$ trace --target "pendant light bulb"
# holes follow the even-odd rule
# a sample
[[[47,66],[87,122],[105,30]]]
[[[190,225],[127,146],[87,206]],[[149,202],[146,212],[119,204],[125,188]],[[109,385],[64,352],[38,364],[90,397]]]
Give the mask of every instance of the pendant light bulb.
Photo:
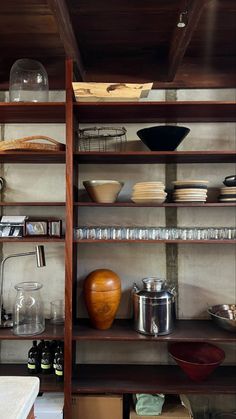
[[[182,28],[186,27],[187,23],[187,11],[183,11],[185,12],[181,12],[179,16],[179,19],[177,25],[178,28]]]

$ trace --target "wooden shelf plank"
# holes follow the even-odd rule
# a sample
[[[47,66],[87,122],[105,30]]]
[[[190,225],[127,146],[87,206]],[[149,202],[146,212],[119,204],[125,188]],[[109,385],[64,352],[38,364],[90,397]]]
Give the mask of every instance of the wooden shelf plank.
[[[160,208],[165,207],[163,208],[174,207],[212,207],[236,207],[236,202],[207,202],[203,203],[199,202],[194,202],[178,203],[170,202],[161,204],[157,204],[153,203],[152,204],[144,203],[140,204],[131,202],[132,201],[126,202],[105,203],[85,202],[81,201],[79,202],[75,202],[74,205],[78,207],[142,207],[155,207]]]
[[[65,123],[65,102],[36,102],[38,103],[30,102],[18,102],[20,103],[12,102],[0,102],[0,123],[39,123]]]
[[[51,324],[48,320],[46,323],[45,331],[37,336],[37,340],[41,339],[48,340],[63,340],[64,338],[64,325],[55,325]],[[31,340],[35,339],[35,336],[22,336],[14,335],[12,329],[10,328],[0,328],[0,339],[5,340]]]
[[[174,342],[182,341],[191,342],[191,341],[198,342],[236,342],[236,334],[228,332],[218,327],[210,320],[176,320],[175,329],[171,334],[157,337],[145,335],[136,332],[134,329],[132,320],[116,320],[110,329],[106,330],[98,330],[93,328],[89,320],[81,319],[78,325],[75,325],[73,329],[73,339],[80,341],[139,341]]]
[[[236,244],[236,239],[218,240],[213,239],[211,240],[127,240],[121,239],[123,240],[107,239],[108,240],[100,239],[87,239],[77,240],[75,238],[74,243],[81,243],[85,244],[92,243],[123,243],[140,243],[167,244]]]
[[[0,202],[0,206],[4,207],[11,206],[30,206],[35,207],[40,206],[38,207],[47,206],[52,207],[65,206],[65,202],[37,202],[34,201],[30,202]]]
[[[236,104],[233,102],[196,101],[192,102],[148,102],[108,102],[104,103],[82,102],[74,104],[74,108],[78,112],[81,123],[98,122],[102,123],[107,122],[122,122],[126,123],[145,122],[234,122],[236,118],[235,116]],[[40,102],[35,103],[31,102],[21,102],[17,103],[7,102],[0,102],[0,123],[65,123],[65,102]]]
[[[75,152],[74,156],[77,162],[81,164],[151,164],[182,163],[186,164],[193,163],[236,163],[236,151],[230,151],[222,150],[220,151],[176,151],[156,152],[152,151],[142,152],[138,151],[128,152],[99,152],[101,153],[93,152]]]
[[[236,390],[236,382],[235,378],[236,368],[232,366],[222,367],[217,368],[207,380],[199,383],[190,380],[178,366],[170,365],[122,365],[118,364],[114,365],[88,365],[79,365],[74,372],[74,378],[72,382],[72,388],[74,393],[116,393],[120,394],[125,393],[158,393],[162,392],[166,394],[192,394],[222,394],[235,394]]]
[[[62,392],[64,391],[64,387],[63,383],[59,382],[56,381],[56,378],[54,374],[46,375],[40,374],[36,375],[40,378],[40,392]],[[0,364],[0,376],[29,376],[27,369],[27,365],[17,364]]]
[[[236,104],[232,102],[196,101],[166,102],[143,102],[93,102],[82,102],[74,104],[75,111],[78,112],[80,123],[95,123],[99,121],[101,123],[118,123],[165,122],[233,122],[236,120]]]
[[[39,236],[35,237],[31,236],[29,237],[17,237],[19,238],[14,237],[10,238],[8,237],[0,237],[0,243],[3,242],[8,242],[8,243],[12,242],[16,243],[29,242],[37,243],[38,242],[53,243],[60,242],[64,243],[65,239],[64,237],[59,238],[55,237],[44,237]]]
[[[44,152],[40,151],[36,152],[28,151],[6,151],[4,152],[0,152],[0,163],[15,163],[20,164],[24,163],[44,164],[42,163],[49,164],[60,164],[65,163],[65,152],[63,151],[52,152],[50,151]]]

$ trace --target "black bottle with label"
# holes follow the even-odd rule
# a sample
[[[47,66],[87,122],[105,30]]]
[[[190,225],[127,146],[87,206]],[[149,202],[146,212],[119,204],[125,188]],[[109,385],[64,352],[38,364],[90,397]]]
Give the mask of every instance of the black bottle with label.
[[[57,353],[55,368],[55,373],[57,381],[63,381],[64,377],[64,358],[63,349],[61,346],[58,355]]]
[[[56,368],[57,356],[59,355],[61,347],[61,341],[58,341],[57,344],[54,354],[53,361],[53,366],[54,372]]]
[[[54,359],[54,355],[57,347],[57,342],[56,340],[52,340],[50,343],[50,348],[52,359],[52,360]]]
[[[40,356],[41,359],[42,351],[45,345],[45,341],[43,340],[42,339],[38,345],[38,348]]]
[[[45,344],[43,350],[42,348],[41,363],[41,372],[44,374],[50,374],[52,371],[52,360],[50,348],[49,343],[48,341],[45,341]]]
[[[37,341],[35,339],[33,342],[33,345],[28,352],[28,362],[27,366],[29,374],[36,374],[40,372],[40,353],[37,345]]]

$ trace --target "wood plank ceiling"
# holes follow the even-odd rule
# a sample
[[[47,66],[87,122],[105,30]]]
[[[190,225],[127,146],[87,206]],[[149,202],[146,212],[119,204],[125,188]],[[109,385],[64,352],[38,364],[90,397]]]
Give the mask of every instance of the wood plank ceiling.
[[[201,87],[236,87],[235,71],[236,57],[236,0],[77,0],[8,0],[0,4],[0,89],[8,89],[9,72],[14,61],[19,58],[34,58],[42,62],[48,71],[51,88],[64,88],[64,57],[69,56],[74,59],[77,78],[86,81],[142,82],[153,81],[156,88]],[[188,19],[185,28],[176,27],[182,11],[183,17]]]

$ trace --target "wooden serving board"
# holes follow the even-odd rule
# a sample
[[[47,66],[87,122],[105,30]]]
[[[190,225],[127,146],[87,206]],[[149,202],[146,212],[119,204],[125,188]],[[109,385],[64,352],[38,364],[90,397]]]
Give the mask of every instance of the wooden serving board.
[[[76,100],[77,101],[116,101],[137,101],[141,98],[147,97],[152,87],[153,83],[138,84],[130,83],[96,83],[76,82],[72,83]]]
[[[13,140],[8,140],[0,142],[0,151],[17,150],[41,151],[61,151],[65,150],[65,145],[61,143],[56,140],[46,136],[39,135],[37,136],[33,136],[25,137]],[[35,141],[37,140],[42,140],[45,142]]]

